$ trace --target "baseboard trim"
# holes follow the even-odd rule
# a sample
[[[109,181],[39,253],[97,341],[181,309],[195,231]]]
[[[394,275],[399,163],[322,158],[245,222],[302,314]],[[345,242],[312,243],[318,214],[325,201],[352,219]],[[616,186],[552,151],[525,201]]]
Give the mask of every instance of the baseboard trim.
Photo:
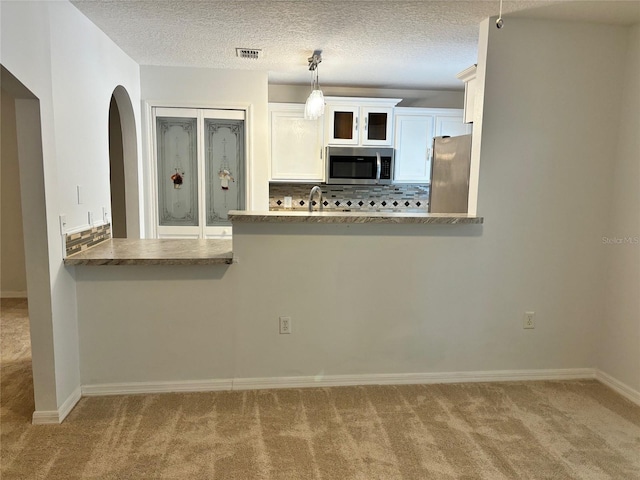
[[[82,386],[82,396],[95,396],[118,395],[183,392],[200,392],[232,390],[232,379],[223,379],[221,380],[176,381],[150,382],[137,382],[104,384],[86,385]]]
[[[640,406],[640,392],[635,390],[629,386],[601,370],[597,369],[596,372],[596,379],[602,383],[626,398],[632,402]]]
[[[297,388],[368,385],[389,385],[481,382],[553,380],[586,379],[595,379],[595,369],[520,370],[471,372],[421,373],[393,374],[329,375],[282,377],[242,378],[215,380],[117,383],[86,385],[82,386],[82,396],[120,395],[154,393],[243,390]]]
[[[595,379],[594,369],[587,368],[584,369],[528,370],[462,372],[426,373],[346,375],[291,377],[253,378],[233,379],[233,390],[284,388],[328,387],[333,386],[425,384],[515,381],[554,380],[585,379]]]
[[[0,291],[0,298],[27,298],[27,291]]]
[[[78,387],[63,403],[58,410],[50,411],[35,411],[32,416],[32,424],[36,425],[51,424],[61,424],[82,397],[82,392],[81,387]]]

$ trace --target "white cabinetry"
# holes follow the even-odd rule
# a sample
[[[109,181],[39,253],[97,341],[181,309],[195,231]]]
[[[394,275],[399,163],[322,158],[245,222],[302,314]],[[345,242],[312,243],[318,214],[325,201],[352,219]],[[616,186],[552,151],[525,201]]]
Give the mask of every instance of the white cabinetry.
[[[456,77],[465,83],[464,106],[464,123],[472,123],[475,111],[475,100],[477,88],[476,77],[477,66],[474,65],[457,74]]]
[[[325,113],[326,145],[386,146],[391,146],[393,142],[393,121],[394,107],[402,99],[344,97],[325,97],[326,104]]]
[[[271,155],[270,168],[270,181],[305,182],[320,182],[324,180],[323,127],[322,119],[314,120],[304,120],[304,104],[279,104],[269,104],[270,128],[270,151]]]
[[[430,176],[433,140],[437,136],[457,136],[471,133],[471,126],[463,123],[463,111],[459,109],[400,108],[395,108],[395,158],[394,183],[430,183]]]

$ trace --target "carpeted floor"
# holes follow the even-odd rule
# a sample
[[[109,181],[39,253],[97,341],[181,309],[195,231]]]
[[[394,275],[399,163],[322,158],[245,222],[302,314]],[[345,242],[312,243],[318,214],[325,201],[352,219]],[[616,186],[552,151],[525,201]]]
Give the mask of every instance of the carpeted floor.
[[[640,408],[595,381],[494,383],[478,384],[350,387],[83,398],[62,425],[36,427],[30,424],[33,402],[26,301],[2,299],[1,348],[1,479],[14,479],[270,479],[382,479],[608,479],[623,480],[640,479]]]

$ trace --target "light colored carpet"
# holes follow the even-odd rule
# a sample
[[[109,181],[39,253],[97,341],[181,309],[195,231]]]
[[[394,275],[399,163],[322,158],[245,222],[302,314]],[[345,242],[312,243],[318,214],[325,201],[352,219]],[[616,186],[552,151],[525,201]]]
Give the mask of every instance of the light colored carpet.
[[[18,300],[2,301],[1,479],[265,479],[385,479],[610,479],[623,480],[640,479],[640,408],[595,381],[498,383],[441,385],[380,386],[123,396],[83,398],[61,426],[32,426],[29,421],[33,409],[26,304]]]

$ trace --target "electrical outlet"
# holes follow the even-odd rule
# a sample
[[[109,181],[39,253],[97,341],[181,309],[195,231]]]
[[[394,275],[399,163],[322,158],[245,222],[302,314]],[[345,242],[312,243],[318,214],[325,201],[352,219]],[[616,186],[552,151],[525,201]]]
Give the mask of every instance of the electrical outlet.
[[[107,207],[102,207],[103,218],[103,222],[106,224],[110,223],[110,217]]]
[[[291,317],[279,317],[279,333],[282,334],[291,334],[292,330]]]
[[[88,222],[89,226],[93,226],[94,221],[93,214],[90,210],[88,213]]]
[[[60,232],[61,234],[65,234],[66,232],[66,226],[67,224],[66,215],[61,215],[59,216],[60,228]]]
[[[83,188],[81,185],[77,185],[77,204],[79,205],[84,203],[84,193]]]
[[[530,312],[525,312],[523,322],[523,328],[526,329],[534,329],[535,327],[535,312],[529,311]]]
[[[284,208],[290,209],[291,207],[292,209],[292,197],[286,196],[284,198]]]

